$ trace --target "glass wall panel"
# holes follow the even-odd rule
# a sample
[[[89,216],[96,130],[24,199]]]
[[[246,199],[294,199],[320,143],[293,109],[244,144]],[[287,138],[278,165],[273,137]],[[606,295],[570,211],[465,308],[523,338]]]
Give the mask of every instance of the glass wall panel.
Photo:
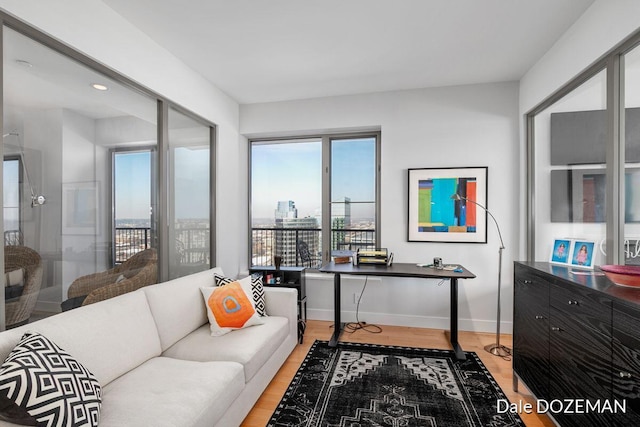
[[[124,147],[155,147],[157,143],[157,100],[141,94],[11,29],[4,28],[3,47],[4,101],[3,155],[19,159],[23,170],[20,181],[17,223],[5,224],[5,230],[17,228],[22,234],[22,241],[5,247],[5,269],[24,270],[24,278],[12,294],[5,293],[6,326],[11,327],[84,304],[99,301],[114,294],[106,291],[117,282],[124,292],[157,281],[157,260],[153,242],[145,252],[140,246],[129,252],[131,256],[116,263],[114,246],[125,244],[114,237],[111,152]],[[5,208],[16,209],[10,200],[15,197],[15,180],[3,179]],[[155,196],[144,200],[152,212]],[[148,228],[156,230],[153,216]],[[131,187],[135,188],[136,178],[132,178]]]
[[[624,256],[626,264],[640,265],[640,47],[637,47],[624,56],[625,139],[625,194],[624,199],[625,203]]]
[[[604,70],[535,116],[534,132],[535,138],[534,150],[535,172],[535,248],[534,261],[549,261],[555,239],[574,239],[564,253],[563,259],[578,266],[592,260],[601,265],[604,260],[604,247],[606,235],[606,146],[607,132],[606,99],[606,73]]]
[[[171,108],[168,115],[169,144],[169,277],[174,278],[210,268],[211,263],[210,226],[211,222],[210,211],[212,201],[210,187],[211,166],[210,157],[212,144],[210,128]]]

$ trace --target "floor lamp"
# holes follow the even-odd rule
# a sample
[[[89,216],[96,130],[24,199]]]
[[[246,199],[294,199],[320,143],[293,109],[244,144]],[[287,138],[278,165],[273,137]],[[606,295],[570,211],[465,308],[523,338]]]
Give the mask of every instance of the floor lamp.
[[[456,193],[450,197],[456,201],[464,201],[472,203],[483,209],[492,219],[495,223],[500,241],[499,253],[498,274],[497,308],[497,319],[496,342],[493,344],[488,345],[484,347],[485,351],[497,356],[504,357],[509,357],[511,354],[511,349],[505,346],[500,344],[500,334],[501,312],[501,283],[502,261],[502,255],[505,248],[498,222],[488,209],[482,205],[474,201],[460,195]]]

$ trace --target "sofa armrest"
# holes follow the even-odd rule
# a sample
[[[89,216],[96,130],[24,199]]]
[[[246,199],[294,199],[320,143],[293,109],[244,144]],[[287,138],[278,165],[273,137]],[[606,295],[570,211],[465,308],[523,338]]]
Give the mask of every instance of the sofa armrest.
[[[265,287],[265,302],[267,315],[272,316],[280,316],[289,318],[289,323],[293,336],[297,336],[298,311],[297,290],[292,288]]]

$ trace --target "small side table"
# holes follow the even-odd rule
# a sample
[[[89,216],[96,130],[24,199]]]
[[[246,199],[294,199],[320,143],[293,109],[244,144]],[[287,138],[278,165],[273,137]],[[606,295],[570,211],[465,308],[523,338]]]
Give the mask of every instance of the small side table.
[[[307,302],[305,276],[305,267],[282,267],[277,270],[272,266],[254,266],[249,269],[250,274],[258,273],[262,274],[264,286],[271,287],[284,287],[297,289],[298,293],[298,341],[302,345],[305,329],[306,331],[307,309]],[[279,281],[279,283],[268,283],[267,277],[271,277],[275,281]]]

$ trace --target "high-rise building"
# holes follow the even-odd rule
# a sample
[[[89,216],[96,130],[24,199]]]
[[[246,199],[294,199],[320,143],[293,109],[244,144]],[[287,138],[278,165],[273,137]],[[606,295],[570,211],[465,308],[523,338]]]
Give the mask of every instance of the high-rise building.
[[[275,219],[294,218],[298,218],[298,212],[294,201],[289,200],[287,201],[277,201],[277,208],[275,212]]]
[[[344,202],[336,202],[332,203],[331,222],[331,231],[332,235],[331,246],[331,250],[341,250],[350,249],[350,237],[346,231],[339,231],[351,228],[351,199],[348,197],[344,197]]]
[[[278,201],[277,209],[275,211],[275,255],[282,257],[282,265],[286,266],[305,265],[309,266],[309,261],[305,262],[300,255],[300,247],[306,247],[311,257],[311,265],[315,265],[319,262],[320,242],[320,231],[317,219],[313,217],[297,218],[298,213],[294,201]]]

